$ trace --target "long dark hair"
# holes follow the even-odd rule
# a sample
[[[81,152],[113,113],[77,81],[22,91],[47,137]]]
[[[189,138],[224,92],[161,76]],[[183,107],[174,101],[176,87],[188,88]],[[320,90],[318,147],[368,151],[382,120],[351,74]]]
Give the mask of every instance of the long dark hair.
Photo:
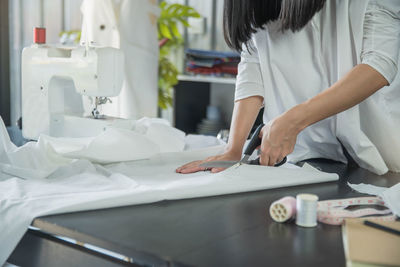
[[[224,9],[223,20],[224,38],[229,47],[238,51],[242,51],[242,44],[247,44],[252,34],[259,29],[263,29],[268,22],[280,20],[280,29],[283,31],[290,30],[294,32],[298,31],[303,28],[324,5],[327,0],[224,0]]]

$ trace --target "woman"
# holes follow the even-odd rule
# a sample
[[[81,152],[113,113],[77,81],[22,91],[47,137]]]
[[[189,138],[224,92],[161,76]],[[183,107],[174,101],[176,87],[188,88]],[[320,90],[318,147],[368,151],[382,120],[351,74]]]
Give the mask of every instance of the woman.
[[[400,171],[400,86],[398,70],[400,43],[400,1],[390,0],[350,1],[292,0],[224,0],[224,24],[225,38],[229,46],[242,52],[236,84],[235,102],[229,140],[225,153],[200,161],[189,163],[177,169],[181,174],[205,170],[198,165],[205,161],[240,159],[243,146],[260,108],[265,105],[264,118],[265,126],[260,135],[262,139],[260,161],[262,165],[272,166],[286,156],[292,162],[313,158],[327,158],[347,163],[344,148],[360,166],[378,174],[383,174],[389,170]],[[219,172],[221,168],[213,168],[211,172]]]

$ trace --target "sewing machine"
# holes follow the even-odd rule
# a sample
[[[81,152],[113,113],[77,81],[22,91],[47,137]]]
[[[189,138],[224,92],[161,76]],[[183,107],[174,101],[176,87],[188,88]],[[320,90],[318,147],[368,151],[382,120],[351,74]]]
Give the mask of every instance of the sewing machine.
[[[25,138],[37,140],[41,133],[58,137],[84,137],[96,135],[108,126],[122,123],[122,119],[108,117],[100,114],[101,106],[110,101],[109,97],[117,96],[120,92],[124,76],[123,64],[124,60],[123,53],[118,49],[107,47],[90,47],[86,46],[70,47],[60,47],[37,43],[24,49],[22,55],[22,133]]]

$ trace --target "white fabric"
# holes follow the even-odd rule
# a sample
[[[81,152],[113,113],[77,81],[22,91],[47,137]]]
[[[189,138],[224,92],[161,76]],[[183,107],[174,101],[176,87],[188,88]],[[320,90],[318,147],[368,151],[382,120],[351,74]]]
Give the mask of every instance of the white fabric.
[[[82,4],[81,9],[83,18],[81,42],[88,41],[100,46],[108,46],[119,48],[124,52],[125,58],[125,80],[120,95],[117,97],[111,98],[114,103],[102,105],[101,110],[103,114],[116,117],[137,119],[144,116],[151,117],[157,117],[158,99],[158,58],[159,50],[158,46],[156,18],[158,17],[160,12],[159,8],[148,0],[124,0],[120,1],[104,0],[85,0]]]
[[[325,158],[346,162],[341,143],[360,166],[381,175],[389,170],[400,171],[400,158],[395,155],[400,148],[400,77],[398,73],[400,42],[400,0],[381,0],[359,1],[337,0],[327,1],[323,9],[298,33],[277,31],[277,23],[269,23],[266,28],[255,33],[250,42],[251,51],[247,51],[245,45],[241,57],[237,79],[235,101],[255,95],[264,97],[265,106],[264,121],[269,121],[291,108],[311,98],[332,85],[359,63],[368,64],[382,74],[391,85],[383,88],[360,104],[348,110],[319,122],[307,128],[299,134],[294,152],[288,156],[289,161],[294,162],[310,158]]]
[[[221,145],[226,144],[225,142],[212,136],[202,135],[198,135],[190,134],[186,136],[185,141],[185,150],[194,150],[204,148],[204,147],[217,146]]]
[[[243,165],[238,168],[232,168],[217,174],[205,172],[183,175],[175,172],[176,167],[189,161],[201,159],[221,152],[225,146],[218,146],[190,151],[163,153],[158,153],[146,159],[103,165],[92,163],[80,154],[75,154],[77,158],[71,159],[64,156],[71,156],[70,151],[80,151],[81,143],[76,141],[69,150],[66,142],[57,143],[56,139],[52,139],[37,145],[28,144],[18,149],[11,144],[4,125],[0,119],[0,162],[4,164],[0,166],[0,230],[0,241],[1,245],[0,256],[0,265],[6,260],[25,232],[27,228],[35,217],[52,214],[138,204],[167,200],[210,196],[321,182],[334,181],[339,177],[335,174],[324,173],[319,171],[290,166],[277,168],[273,167],[253,166]],[[5,164],[16,168],[22,166],[26,170],[22,173],[25,179],[17,178],[2,167]],[[105,147],[92,147],[93,156],[96,149],[101,152]],[[137,151],[127,145],[126,149],[133,154]],[[35,175],[47,179],[32,179]],[[43,169],[43,173],[34,173]],[[118,137],[120,132],[109,132],[115,133]],[[116,138],[110,135],[109,139]],[[125,155],[124,150],[119,152]],[[192,138],[191,145],[195,143]],[[86,143],[86,139],[81,142]]]
[[[376,186],[368,184],[349,184],[351,183],[347,184],[353,189],[361,193],[378,196],[381,197],[385,204],[392,212],[394,214],[400,217],[400,182],[395,185],[389,188]]]
[[[185,133],[168,125],[166,121],[159,119],[152,119],[144,118],[136,121],[132,130],[116,128],[108,128],[98,136],[86,138],[57,138],[44,135],[41,135],[38,142],[30,142],[21,147],[15,147],[9,140],[8,135],[3,134],[1,141],[4,145],[3,149],[3,153],[0,153],[0,167],[2,167],[2,172],[18,177],[26,179],[35,178],[45,178],[56,170],[61,166],[72,163],[78,159],[85,159],[95,163],[100,163],[105,164],[125,161],[129,161],[149,158],[159,153],[184,151],[185,143]],[[5,127],[1,120],[2,131],[5,132]]]

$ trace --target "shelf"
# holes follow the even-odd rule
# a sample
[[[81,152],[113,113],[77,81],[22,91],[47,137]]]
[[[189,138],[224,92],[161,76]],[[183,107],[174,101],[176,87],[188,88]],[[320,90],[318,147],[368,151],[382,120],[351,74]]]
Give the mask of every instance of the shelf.
[[[194,75],[185,75],[181,74],[183,75],[178,75],[178,80],[181,81],[201,82],[210,83],[232,84],[234,85],[236,81],[236,79],[235,78],[217,77],[208,76]]]

